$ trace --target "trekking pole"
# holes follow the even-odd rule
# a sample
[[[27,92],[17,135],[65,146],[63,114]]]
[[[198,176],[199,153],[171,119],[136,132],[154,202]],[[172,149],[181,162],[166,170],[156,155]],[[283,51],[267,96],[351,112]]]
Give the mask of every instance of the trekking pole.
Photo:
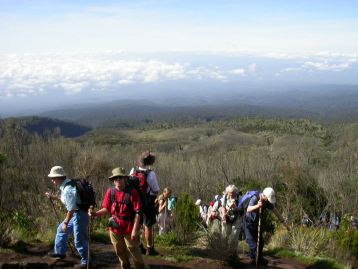
[[[258,267],[259,263],[259,257],[260,245],[261,241],[260,243],[261,227],[261,220],[262,208],[259,208],[259,214],[258,231],[257,245],[256,254],[256,268]]]
[[[49,199],[51,203],[53,210],[57,218],[57,220],[60,224],[61,222],[61,221],[58,213],[56,209],[52,198],[50,197]],[[68,244],[71,251],[74,256],[76,256],[76,254],[72,245],[71,241],[68,241]]]
[[[87,260],[87,269],[91,268],[90,267],[90,247],[91,233],[92,217],[92,215],[89,219],[88,228],[88,243]],[[90,211],[94,210],[93,209],[93,206],[90,206]]]

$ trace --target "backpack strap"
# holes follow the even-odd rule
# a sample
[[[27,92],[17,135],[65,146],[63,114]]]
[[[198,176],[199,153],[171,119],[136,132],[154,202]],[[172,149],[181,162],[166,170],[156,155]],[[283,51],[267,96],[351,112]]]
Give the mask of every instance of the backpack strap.
[[[123,200],[118,203],[122,204],[120,206],[120,213],[122,209],[122,205],[125,204],[133,209],[133,205],[130,202],[130,200],[132,188],[126,187],[125,192],[124,190],[124,195],[122,199]],[[113,187],[112,186],[110,194],[110,199],[112,205],[115,201],[116,203],[115,196],[115,188]]]

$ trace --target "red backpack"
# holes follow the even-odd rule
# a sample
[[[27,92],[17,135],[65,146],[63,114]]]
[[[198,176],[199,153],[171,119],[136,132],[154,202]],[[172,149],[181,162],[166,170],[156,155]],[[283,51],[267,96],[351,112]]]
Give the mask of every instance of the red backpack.
[[[150,170],[143,170],[135,169],[133,173],[132,172],[132,176],[138,178],[139,180],[139,185],[138,187],[140,192],[144,195],[148,194],[147,193],[148,185],[147,180],[148,174],[152,171]]]

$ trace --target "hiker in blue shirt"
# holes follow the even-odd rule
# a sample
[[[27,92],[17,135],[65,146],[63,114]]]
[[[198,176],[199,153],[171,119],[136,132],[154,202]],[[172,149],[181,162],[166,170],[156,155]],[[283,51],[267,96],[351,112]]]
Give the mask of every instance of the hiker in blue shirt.
[[[74,233],[74,242],[77,250],[81,257],[81,264],[77,265],[77,268],[87,268],[88,233],[87,229],[88,227],[89,219],[87,211],[80,210],[78,206],[79,202],[80,202],[76,187],[70,184],[71,180],[67,178],[64,169],[60,166],[53,166],[48,176],[54,185],[59,187],[61,194],[60,196],[56,196],[47,191],[45,194],[49,199],[59,199],[65,206],[67,211],[65,219],[58,225],[54,248],[54,253],[50,253],[50,256],[55,258],[64,259],[66,256],[68,241],[70,234]]]
[[[261,208],[261,213],[266,209],[271,210],[285,226],[287,229],[288,227],[284,220],[282,216],[278,211],[275,206],[276,201],[275,194],[274,190],[269,187],[264,189],[262,193],[258,193],[250,198],[247,208],[246,214],[244,220],[244,229],[246,240],[249,246],[249,256],[251,260],[251,263],[255,263],[256,261],[257,244],[258,238],[259,209]],[[260,264],[266,264],[269,262],[267,260],[263,259],[262,254],[263,244],[264,246],[263,237],[263,230],[261,227],[260,232],[260,238],[259,255],[258,260]]]

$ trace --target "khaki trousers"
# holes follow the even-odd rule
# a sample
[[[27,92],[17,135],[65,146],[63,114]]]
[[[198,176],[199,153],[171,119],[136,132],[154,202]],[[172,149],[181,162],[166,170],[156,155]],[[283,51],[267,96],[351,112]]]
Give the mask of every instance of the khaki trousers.
[[[142,254],[139,247],[139,242],[137,241],[132,241],[131,239],[131,235],[129,234],[122,235],[118,235],[110,231],[110,238],[115,250],[116,254],[118,257],[122,267],[124,269],[130,268],[129,256],[129,252],[130,253],[133,259],[134,263],[136,269],[141,269],[145,268],[143,259]]]

